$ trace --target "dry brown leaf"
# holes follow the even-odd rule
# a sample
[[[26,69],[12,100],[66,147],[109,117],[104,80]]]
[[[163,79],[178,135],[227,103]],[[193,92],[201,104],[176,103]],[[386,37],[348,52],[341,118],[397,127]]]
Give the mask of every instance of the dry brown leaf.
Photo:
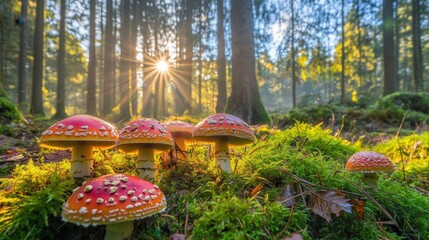
[[[353,208],[357,214],[357,216],[360,218],[358,219],[364,220],[364,208],[366,200],[365,199],[361,197],[357,197],[357,198],[350,200],[350,202],[353,206]]]
[[[301,234],[297,233],[293,233],[289,236],[287,236],[281,239],[282,240],[303,240],[303,238]]]
[[[263,185],[261,183],[259,184],[251,191],[250,196],[250,197],[254,197],[256,195],[263,189]]]
[[[310,193],[310,197],[309,201],[308,206],[314,213],[320,216],[329,222],[332,220],[331,215],[334,214],[338,217],[343,211],[350,213],[352,212],[352,207],[353,205],[349,203],[349,199],[346,198],[344,193],[340,191],[320,191],[316,192]]]
[[[281,201],[283,202],[285,206],[290,207],[296,205],[296,201],[294,197],[295,193],[294,189],[293,188],[289,183],[286,187],[286,189],[284,191],[283,196],[285,200]]]

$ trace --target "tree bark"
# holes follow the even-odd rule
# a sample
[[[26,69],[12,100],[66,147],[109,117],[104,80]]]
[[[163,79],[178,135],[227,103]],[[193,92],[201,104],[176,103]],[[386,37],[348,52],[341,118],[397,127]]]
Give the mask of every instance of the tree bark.
[[[424,90],[423,81],[423,61],[421,45],[420,12],[420,0],[412,0],[412,36],[413,50],[414,76],[415,90],[418,92]]]
[[[19,55],[18,78],[18,103],[21,109],[25,108],[25,104],[27,101],[26,93],[27,95],[27,84],[26,75],[27,71],[26,67],[27,63],[27,28],[28,4],[28,0],[22,0],[21,3],[20,29],[20,46]]]
[[[129,46],[130,38],[130,0],[122,0],[121,3],[122,10],[121,13],[121,18],[120,41],[121,54],[120,65],[120,84],[119,88],[120,94],[120,118],[124,120],[128,120],[131,118],[130,107],[130,81],[129,64],[130,50]]]
[[[227,100],[226,77],[226,69],[225,50],[225,46],[224,29],[223,25],[224,19],[224,7],[223,0],[217,0],[217,39],[218,43],[217,54],[217,68],[218,78],[217,87],[218,93],[216,107],[216,112],[219,113],[224,112],[225,110]]]
[[[345,22],[344,3],[345,0],[342,0],[341,3],[341,36],[342,34],[341,43],[341,82],[340,99],[340,103],[344,104],[345,102],[345,28]]]
[[[65,84],[66,74],[65,57],[66,25],[65,27],[66,9],[66,0],[61,0],[60,17],[60,30],[59,41],[57,71],[57,76],[58,80],[57,87],[57,102],[56,113],[53,118],[59,119],[64,119],[67,115],[65,111]]]
[[[192,113],[192,70],[193,60],[192,62],[193,56],[193,45],[192,22],[192,18],[194,5],[192,0],[186,0],[186,9],[185,16],[186,14],[185,26],[185,51],[184,70],[185,76],[184,97],[185,101],[184,110],[188,111],[188,115]]]
[[[35,27],[33,55],[34,55],[33,72],[32,98],[31,100],[30,113],[34,115],[44,116],[42,87],[43,89],[43,63],[44,41],[44,18],[45,4],[45,0],[37,0],[36,13]]]
[[[113,100],[114,92],[114,82],[115,70],[114,59],[115,51],[114,53],[115,46],[115,42],[113,32],[113,0],[106,0],[106,22],[105,27],[104,50],[104,58],[103,81],[103,107],[101,112],[105,115],[109,114],[112,110],[114,106],[114,98]]]
[[[383,50],[384,70],[383,68],[384,76],[384,85],[383,94],[384,96],[397,91],[397,72],[395,64],[394,52],[395,46],[394,42],[393,21],[393,0],[383,0]]]
[[[294,109],[297,105],[296,100],[297,100],[296,91],[297,86],[296,69],[296,65],[295,58],[296,60],[295,45],[295,19],[294,2],[295,1],[291,0],[291,16],[292,14],[291,21],[291,47],[291,54],[292,58],[291,62],[292,66],[292,105]]]
[[[131,39],[130,44],[130,69],[131,97],[131,105],[132,113],[135,117],[137,114],[137,96],[138,98],[137,91],[137,65],[136,58],[137,50],[136,52],[137,34],[138,13],[137,8],[137,0],[133,0],[132,7],[132,13],[133,19],[132,17],[130,36]]]
[[[90,17],[89,44],[89,55],[88,68],[87,91],[87,113],[91,115],[95,115],[97,111],[96,108],[96,48],[95,44],[96,30],[95,31],[96,25],[96,0],[90,0]]]
[[[231,95],[227,103],[226,112],[230,113],[239,117],[251,124],[266,123],[271,122],[261,101],[255,71],[255,62],[254,25],[252,7],[252,1],[244,0],[235,0],[231,2],[231,22],[232,52],[232,84]]]

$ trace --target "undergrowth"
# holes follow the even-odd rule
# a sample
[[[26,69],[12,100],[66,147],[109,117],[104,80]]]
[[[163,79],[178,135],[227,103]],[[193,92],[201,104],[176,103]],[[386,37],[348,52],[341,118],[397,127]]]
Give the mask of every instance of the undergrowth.
[[[158,169],[155,180],[167,197],[167,208],[165,212],[136,222],[133,239],[167,239],[173,234],[180,233],[191,239],[281,239],[295,232],[305,239],[429,239],[429,199],[399,179],[399,174],[383,175],[380,180],[380,191],[374,192],[363,184],[360,175],[346,172],[345,163],[352,154],[361,150],[361,146],[333,136],[332,132],[321,127],[297,122],[292,128],[281,131],[267,131],[260,133],[258,142],[248,147],[234,148],[230,154],[234,174],[226,174],[217,169],[214,163],[214,150],[212,146],[200,144],[189,145],[187,158],[173,159],[165,156],[156,158]],[[1,179],[0,192],[0,239],[65,239],[75,234],[75,238],[101,235],[103,228],[84,228],[60,222],[61,206],[75,186],[69,174],[70,162],[20,165],[14,170],[11,178]],[[95,159],[93,177],[115,172],[135,174],[136,156],[129,156],[112,151],[97,152],[93,155]],[[421,141],[413,156],[427,163],[426,135],[400,138],[374,148],[397,161],[398,157],[398,144],[409,152],[417,142]],[[334,193],[346,202],[344,210],[322,217],[314,212],[309,199],[327,192]],[[356,200],[363,204],[360,214],[355,207]],[[417,169],[410,167],[406,169],[410,174]],[[402,140],[406,142],[393,142]]]

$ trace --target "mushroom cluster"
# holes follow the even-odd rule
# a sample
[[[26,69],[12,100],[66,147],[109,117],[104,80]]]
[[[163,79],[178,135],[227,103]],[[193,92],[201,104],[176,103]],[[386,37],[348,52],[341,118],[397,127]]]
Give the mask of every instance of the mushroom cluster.
[[[81,178],[90,176],[93,168],[93,147],[96,147],[100,149],[108,149],[114,147],[118,136],[116,129],[112,124],[98,118],[88,115],[74,115],[56,123],[43,132],[39,142],[40,147],[63,150],[65,149],[72,148],[71,166],[71,174],[76,178]]]
[[[166,200],[164,195],[157,186],[140,178],[123,174],[109,174],[90,180],[74,191],[65,204],[62,213],[63,221],[70,222],[87,227],[88,226],[106,225],[106,239],[122,239],[127,237],[133,232],[133,220],[147,217],[165,210],[166,206]]]
[[[122,152],[127,153],[138,153],[138,161],[137,166],[138,174],[142,179],[154,180],[155,163],[154,165],[154,150],[166,151],[173,147],[173,139],[171,135],[157,120],[148,118],[141,118],[131,122],[120,131],[117,143],[117,149]]]
[[[370,151],[364,151],[356,153],[350,157],[346,164],[346,170],[350,172],[359,173],[363,173],[363,179],[364,183],[376,191],[378,187],[378,178],[379,178],[378,174],[383,173],[389,173],[394,172],[395,168],[393,163],[384,155],[376,152]]]
[[[195,126],[193,133],[194,140],[205,142],[215,142],[216,161],[217,165],[224,171],[231,174],[231,166],[229,156],[229,150],[228,145],[234,145],[238,146],[253,143],[255,137],[253,132],[247,123],[235,116],[228,114],[221,113],[210,116],[204,119]]]

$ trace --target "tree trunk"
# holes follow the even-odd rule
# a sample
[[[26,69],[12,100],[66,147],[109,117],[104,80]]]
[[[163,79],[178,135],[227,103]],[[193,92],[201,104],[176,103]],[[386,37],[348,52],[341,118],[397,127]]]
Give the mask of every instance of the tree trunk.
[[[132,19],[131,26],[130,39],[131,37],[130,46],[130,70],[131,78],[130,76],[131,88],[131,105],[132,113],[135,117],[137,114],[137,100],[138,96],[137,91],[138,90],[137,85],[137,65],[136,58],[137,50],[136,52],[137,34],[138,13],[137,4],[137,0],[133,0],[132,7],[132,14],[133,18]]]
[[[44,20],[45,0],[37,0],[36,13],[35,27],[33,55],[34,54],[33,73],[32,96],[30,110],[31,114],[40,116],[44,116],[42,87],[43,89],[43,63],[44,41]]]
[[[420,12],[420,0],[413,0],[412,3],[412,37],[413,49],[414,77],[415,89],[418,93],[418,91],[423,91],[423,62],[421,45]]]
[[[218,93],[216,107],[216,112],[219,113],[224,112],[225,110],[227,100],[226,77],[226,69],[225,50],[224,27],[223,28],[224,16],[224,7],[223,0],[217,0],[217,37],[218,45],[217,52],[218,56],[217,61],[217,68],[218,78],[217,87]]]
[[[202,74],[203,68],[203,63],[202,59],[203,49],[203,35],[202,37],[203,29],[203,23],[202,19],[203,9],[203,2],[200,2],[199,11],[199,22],[198,37],[199,41],[198,58],[198,109],[197,113],[202,113],[202,80],[203,72]]]
[[[113,32],[113,0],[106,0],[106,23],[105,27],[104,48],[104,58],[103,81],[103,103],[102,114],[105,115],[109,114],[112,110],[114,106],[114,98],[113,100],[114,92],[114,81],[115,71],[114,60],[115,54],[114,50],[115,42]]]
[[[128,120],[131,118],[130,109],[130,81],[129,64],[130,50],[129,46],[130,42],[130,0],[122,0],[121,3],[122,10],[121,13],[121,18],[120,41],[121,54],[120,65],[120,83],[119,87],[120,95],[120,118],[123,120]]]
[[[340,99],[340,103],[344,104],[345,102],[345,31],[344,26],[345,28],[345,22],[344,17],[345,19],[344,12],[344,1],[346,0],[342,0],[341,3],[341,36],[342,34],[341,41],[342,46],[341,49],[341,84]]]
[[[231,2],[231,30],[232,44],[231,48],[232,52],[232,89],[226,108],[227,112],[235,115],[241,118],[248,123],[253,124],[271,122],[261,101],[255,72],[254,25],[252,7],[252,1],[244,0],[235,0]]]
[[[95,115],[97,111],[96,110],[96,47],[95,43],[96,31],[96,0],[90,0],[90,13],[89,28],[90,26],[89,33],[89,55],[88,68],[87,91],[87,113],[91,115]]]
[[[296,71],[296,65],[295,61],[296,57],[295,48],[295,19],[294,2],[295,1],[291,0],[291,16],[292,14],[291,21],[291,30],[292,28],[291,35],[291,54],[292,58],[291,62],[292,66],[292,105],[294,109],[297,105],[296,100],[297,100],[296,93],[297,84]]]
[[[384,70],[383,68],[384,76],[384,84],[383,95],[387,95],[396,91],[397,89],[396,85],[397,81],[397,73],[395,63],[394,48],[395,50],[393,27],[393,0],[383,0],[383,50]]]
[[[19,56],[18,79],[18,103],[21,109],[26,108],[25,104],[27,101],[26,93],[27,95],[27,82],[26,77],[27,69],[26,71],[27,59],[27,32],[28,0],[22,0],[21,3],[20,29],[20,45]]]
[[[188,115],[192,113],[192,68],[193,60],[192,62],[193,56],[193,41],[192,26],[193,4],[193,0],[186,0],[186,9],[185,16],[186,14],[185,27],[185,50],[184,71],[185,79],[184,90],[185,90],[183,95],[185,101],[184,110],[188,111]]]
[[[58,52],[57,75],[58,80],[57,89],[57,102],[56,113],[53,118],[59,119],[64,119],[67,115],[65,111],[65,82],[66,74],[65,57],[66,25],[65,27],[66,9],[66,0],[61,0],[60,19],[60,26],[59,45]]]

